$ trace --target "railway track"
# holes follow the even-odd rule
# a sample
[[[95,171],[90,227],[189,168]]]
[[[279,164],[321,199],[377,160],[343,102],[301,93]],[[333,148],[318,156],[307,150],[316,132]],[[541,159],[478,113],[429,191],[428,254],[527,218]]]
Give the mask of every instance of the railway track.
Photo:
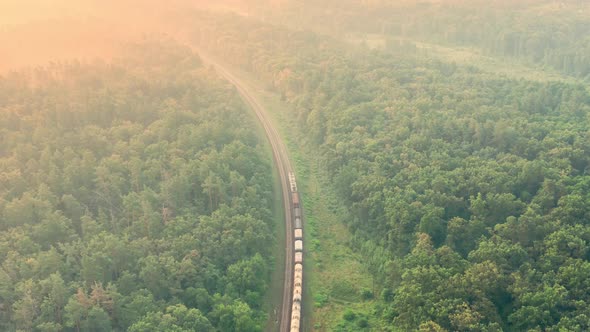
[[[285,214],[285,227],[286,231],[285,244],[285,266],[283,291],[280,311],[279,316],[279,331],[290,331],[291,310],[292,302],[293,287],[294,265],[293,260],[294,256],[293,239],[293,218],[292,214],[293,208],[289,176],[293,171],[290,162],[288,158],[287,151],[278,133],[272,124],[267,114],[262,106],[258,101],[248,90],[243,83],[222,65],[200,50],[197,51],[204,62],[214,66],[219,73],[227,80],[233,84],[243,99],[253,110],[264,128],[266,137],[271,145],[274,160],[281,182],[282,197]]]

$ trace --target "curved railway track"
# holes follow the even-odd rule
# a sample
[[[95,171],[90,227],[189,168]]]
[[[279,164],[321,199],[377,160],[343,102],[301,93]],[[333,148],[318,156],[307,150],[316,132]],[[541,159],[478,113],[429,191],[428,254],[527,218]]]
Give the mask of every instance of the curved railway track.
[[[286,231],[285,244],[285,262],[284,281],[282,299],[279,317],[279,331],[291,331],[290,327],[293,287],[294,266],[293,229],[293,207],[289,177],[289,174],[293,172],[290,162],[288,158],[287,151],[278,133],[272,124],[264,109],[258,101],[247,89],[243,83],[223,66],[201,51],[197,51],[204,62],[214,66],[219,73],[227,80],[233,84],[243,99],[253,110],[264,128],[266,137],[271,145],[274,161],[281,181],[282,197],[285,214],[285,227]]]

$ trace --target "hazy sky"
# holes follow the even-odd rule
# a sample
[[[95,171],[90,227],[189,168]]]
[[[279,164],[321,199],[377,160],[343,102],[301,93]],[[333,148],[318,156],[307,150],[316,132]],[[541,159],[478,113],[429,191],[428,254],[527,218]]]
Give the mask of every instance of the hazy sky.
[[[259,3],[266,0],[104,0],[0,0],[0,73],[26,66],[44,65],[51,61],[59,61],[72,59],[89,60],[98,57],[106,59],[116,54],[122,42],[156,34],[168,33],[172,31],[169,24],[164,24],[163,16],[169,17],[170,13],[182,13],[188,7],[198,8],[213,7],[226,9],[230,7],[239,11],[249,8],[247,4]],[[271,0],[272,3],[283,0]]]
[[[162,32],[162,28],[158,24],[160,15],[168,9],[178,8],[185,0],[162,1],[150,0],[127,0],[123,1],[103,0],[0,0],[0,71],[28,66],[42,65],[52,61],[73,59],[90,60],[97,57],[108,58],[114,55],[122,42],[142,36]]]

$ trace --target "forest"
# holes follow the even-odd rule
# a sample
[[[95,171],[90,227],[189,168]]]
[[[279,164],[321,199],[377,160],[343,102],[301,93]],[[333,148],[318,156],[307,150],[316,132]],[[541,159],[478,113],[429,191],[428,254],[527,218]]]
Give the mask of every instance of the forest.
[[[349,0],[327,0],[323,1],[286,1],[278,8],[262,10],[265,18],[278,24],[285,22],[295,30],[302,26],[312,27],[323,33],[341,36],[365,34],[383,36],[389,45],[397,45],[401,42],[411,45],[420,42],[426,42],[455,47],[472,49],[486,56],[501,57],[559,71],[564,74],[586,80],[590,79],[590,26],[587,21],[590,14],[587,2],[580,0],[555,1],[551,0],[489,1],[481,0],[405,1],[371,0],[367,1]]]
[[[111,63],[82,64],[78,62],[55,63],[45,67],[13,72],[0,77],[0,319],[1,331],[259,331],[267,319],[261,302],[270,278],[272,245],[275,235],[271,209],[274,200],[270,161],[254,120],[232,86],[205,67],[190,49],[167,39],[158,39],[129,44],[121,57]]]
[[[212,20],[205,15],[195,14],[204,27],[193,33],[199,44],[264,81],[292,105],[300,131],[305,134],[308,149],[329,171],[332,185],[351,214],[345,222],[355,235],[353,243],[381,285],[371,326],[362,328],[344,316],[336,331],[378,330],[383,331],[583,331],[590,329],[589,286],[586,276],[590,266],[590,134],[590,94],[583,83],[537,82],[508,78],[458,64],[417,57],[396,49],[376,50],[354,47],[338,39],[308,31],[299,31],[229,15],[223,20]]]
[[[268,107],[294,158],[304,212],[305,251],[302,330],[406,332],[486,331],[579,332],[590,330],[590,4],[581,0],[466,1],[460,0],[246,0],[174,0],[163,5],[155,1],[85,1],[78,13],[70,1],[43,1],[38,13],[7,0],[0,10],[0,61],[0,331],[70,332],[75,331],[262,331],[274,317],[268,300],[274,296],[281,237],[276,208],[279,195],[269,148],[255,117],[234,88],[196,54],[197,48],[257,84],[261,92],[271,94],[285,107]],[[308,284],[327,263],[313,260],[313,251],[329,250],[317,235],[325,222],[309,208],[312,187],[335,197],[325,209],[337,211],[348,238],[322,228],[322,236],[332,236],[353,254],[330,252],[325,256],[337,259],[354,257],[374,285],[359,292],[338,270],[330,278],[340,291],[354,293],[343,301]],[[7,9],[20,10],[36,18],[27,24],[19,24]],[[45,12],[69,14],[68,19],[38,20]],[[316,318],[332,308],[337,315],[336,322]],[[46,57],[68,54],[79,60],[49,61]],[[516,68],[527,68],[534,75],[521,75]],[[456,53],[478,55],[467,61]],[[31,67],[6,70],[24,62]],[[443,47],[451,56],[435,54]],[[103,58],[87,60],[92,53]],[[336,302],[343,310],[328,307]]]

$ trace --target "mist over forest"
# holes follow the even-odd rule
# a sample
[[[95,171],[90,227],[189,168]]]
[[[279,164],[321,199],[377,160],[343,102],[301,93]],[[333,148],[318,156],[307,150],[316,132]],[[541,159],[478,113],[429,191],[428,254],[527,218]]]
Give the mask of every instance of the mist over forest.
[[[284,315],[298,331],[590,331],[590,2],[579,0],[474,1],[456,0],[394,1],[378,0],[169,0],[0,0],[0,331],[279,331]],[[304,219],[300,237],[304,239],[302,300],[283,296],[287,278],[291,230],[285,220],[284,192],[300,195]],[[297,182],[297,191],[282,191],[284,184],[267,126],[271,126],[286,147]],[[253,109],[259,107],[269,119],[267,124]]]

